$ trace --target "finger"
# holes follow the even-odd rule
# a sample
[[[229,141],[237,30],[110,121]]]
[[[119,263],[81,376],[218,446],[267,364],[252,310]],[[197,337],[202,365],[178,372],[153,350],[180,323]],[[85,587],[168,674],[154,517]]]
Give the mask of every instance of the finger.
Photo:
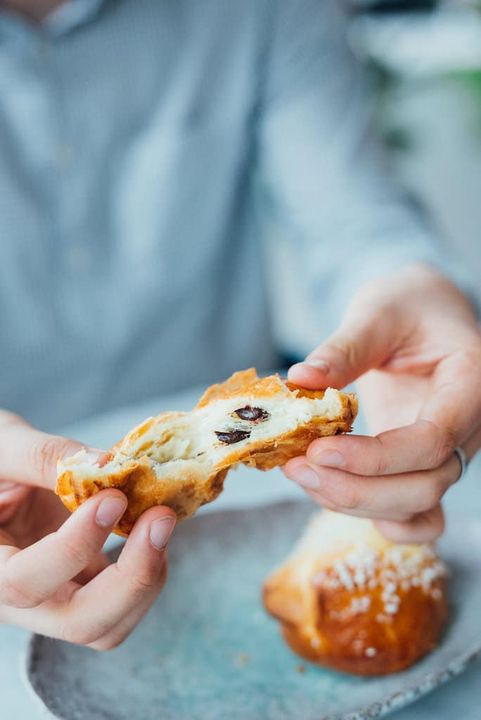
[[[145,615],[155,601],[167,577],[167,561],[163,562],[161,569],[159,581],[143,598],[119,623],[112,623],[107,620],[104,624],[106,632],[97,638],[89,625],[88,618],[80,618],[70,615],[68,605],[72,596],[74,589],[70,588],[67,592],[58,593],[56,597],[35,608],[22,609],[5,606],[0,606],[0,622],[23,627],[33,632],[86,646],[98,650],[108,650],[114,648],[125,639]],[[98,612],[99,608],[91,608],[92,613]],[[104,603],[104,607],[108,608],[108,603]]]
[[[387,312],[381,307],[373,307],[363,303],[363,312],[352,310],[340,328],[306,357],[305,361],[292,366],[288,373],[288,380],[305,388],[314,389],[330,387],[341,388],[355,380],[370,369],[381,366],[389,357],[398,343],[399,335],[402,329],[400,324],[394,318],[395,308]]]
[[[0,481],[0,524],[4,524],[11,520],[11,519],[18,510],[21,503],[24,503],[30,491],[30,487],[11,482]]]
[[[84,447],[76,441],[58,436],[49,435],[33,428],[21,418],[11,413],[4,411],[0,411],[0,477],[6,481],[39,486],[51,489],[55,487],[57,472],[56,468],[58,459],[73,454]],[[86,448],[91,457],[96,460],[103,451],[91,448]]]
[[[445,438],[437,425],[425,420],[419,420],[412,424],[382,433],[376,436],[339,436],[319,438],[311,443],[306,453],[309,463],[322,467],[341,469],[357,475],[380,476],[433,469],[446,461]]]
[[[305,458],[295,458],[286,464],[284,471],[287,476],[315,495],[321,504],[329,503],[330,508],[351,514],[393,520],[406,520],[418,513],[428,511],[438,504],[444,493],[459,478],[459,460],[453,456],[439,468],[434,471],[426,471],[379,477],[358,476],[344,471],[318,467],[307,463]]]
[[[110,565],[87,585],[79,590],[72,596],[65,619],[65,634],[77,642],[90,644],[103,637],[120,623],[137,607],[145,602],[152,603],[160,591],[165,581],[165,550],[175,524],[175,515],[169,508],[155,507],[145,512],[135,525],[116,563]]]
[[[481,427],[478,427],[472,435],[463,443],[462,447],[465,453],[468,460],[471,460],[476,454],[481,447]]]
[[[175,522],[175,517],[169,509],[160,507],[147,511],[137,522],[128,539],[116,564],[109,566],[85,587],[75,587],[58,594],[35,608],[21,609],[0,605],[0,621],[25,627],[32,631],[78,644],[91,646],[110,633],[115,634],[116,628],[128,618],[139,606],[144,613],[154,601],[162,587],[166,577],[166,556],[165,547]]]
[[[115,648],[125,640],[148,612],[157,599],[159,592],[165,584],[168,574],[168,569],[167,552],[162,567],[159,583],[153,588],[152,592],[146,594],[142,601],[137,604],[134,609],[129,612],[121,621],[104,635],[94,642],[89,644],[88,647],[100,651],[105,651]]]
[[[127,498],[118,490],[105,490],[82,505],[58,530],[23,550],[10,547],[0,548],[0,603],[21,608],[34,607],[40,604],[52,595],[63,585],[84,570],[101,549],[106,539],[125,511],[127,504]]]
[[[429,511],[419,515],[407,522],[375,521],[376,527],[387,539],[397,543],[431,543],[441,536],[445,527],[445,520],[443,511],[441,505],[439,505]]]
[[[481,414],[481,394],[478,389],[479,383],[479,368],[481,364],[481,342],[477,339],[464,344],[464,349],[453,354],[445,359],[436,367],[432,391],[428,395],[422,406],[418,417],[432,423],[437,434],[441,460],[449,456],[457,446],[463,445],[467,439],[471,436],[479,425]]]
[[[89,582],[107,567],[110,563],[108,556],[103,552],[98,552],[89,563],[74,579],[75,582],[81,585],[85,585]]]

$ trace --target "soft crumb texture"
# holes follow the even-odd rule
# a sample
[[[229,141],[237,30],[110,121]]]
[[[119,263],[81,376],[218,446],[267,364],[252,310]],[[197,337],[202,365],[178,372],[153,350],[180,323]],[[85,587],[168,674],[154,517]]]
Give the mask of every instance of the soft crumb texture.
[[[331,388],[316,392],[297,388],[276,375],[259,378],[254,368],[236,373],[225,382],[209,388],[191,412],[169,412],[147,419],[132,430],[112,448],[101,465],[92,462],[84,450],[58,463],[57,493],[71,511],[102,488],[117,487],[128,496],[128,507],[116,531],[127,536],[139,515],[151,506],[163,504],[172,508],[180,520],[191,515],[202,505],[215,499],[222,490],[225,477],[229,469],[241,463],[265,470],[285,463],[288,459],[304,453],[311,441],[319,437],[350,431],[357,412],[356,397]]]

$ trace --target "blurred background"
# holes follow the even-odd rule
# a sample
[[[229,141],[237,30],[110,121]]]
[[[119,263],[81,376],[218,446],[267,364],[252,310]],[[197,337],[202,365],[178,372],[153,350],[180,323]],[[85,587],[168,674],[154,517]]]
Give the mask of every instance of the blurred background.
[[[232,121],[244,100],[226,95],[222,103],[199,83],[196,73],[184,72],[195,89],[183,86],[181,62],[178,86],[165,71],[181,44],[158,43],[159,28],[182,37],[183,20],[171,28],[159,8],[178,8],[181,4],[145,0],[142,5],[133,1],[73,0],[56,11],[42,29],[22,20],[20,9],[29,5],[33,13],[53,0],[1,0],[0,49],[6,50],[0,57],[0,141],[7,181],[0,194],[0,345],[8,350],[0,355],[0,406],[11,408],[46,429],[61,429],[63,424],[225,377],[237,368],[255,364],[263,372],[300,359],[317,345],[338,315],[307,297],[306,257],[284,233],[285,216],[270,211],[251,219],[250,196],[235,212],[249,211],[249,218],[231,215],[231,189],[205,180],[204,163],[223,155],[218,145],[232,135],[238,143],[246,140]],[[481,276],[481,248],[478,239],[481,211],[481,0],[333,0],[331,8],[348,7],[348,42],[371,78],[372,117],[388,153],[390,171],[424,210],[452,257],[466,261],[474,277]],[[118,67],[116,52],[122,37],[131,37],[135,18],[147,18],[151,46],[134,41]],[[251,156],[228,146],[226,178],[246,169]],[[188,27],[204,28],[204,5],[189,0]],[[247,276],[257,294],[249,314],[238,288]],[[224,50],[225,29],[222,24],[206,57]],[[260,262],[259,237],[270,243],[269,263]],[[284,0],[285,24],[292,22],[292,0]],[[265,303],[264,271],[268,269],[271,302]],[[320,264],[330,251],[322,236],[319,254]],[[196,350],[195,363],[185,348],[186,337]],[[132,102],[124,102],[125,86],[135,90]],[[11,257],[20,268],[18,276],[8,271]],[[235,37],[247,43],[254,33],[243,36],[235,25]],[[246,253],[236,247],[237,237],[245,237]],[[349,212],[349,189],[339,206]],[[242,0],[233,0],[232,8],[243,12]],[[215,22],[199,38],[211,38]],[[203,299],[192,309],[191,293]],[[151,331],[161,316],[161,334]],[[17,7],[16,19],[2,12]],[[303,139],[302,128],[294,127],[295,137]],[[323,64],[315,69],[322,85]],[[475,292],[481,309],[481,282]],[[337,231],[334,223],[331,230],[334,245]],[[159,46],[158,63],[151,59]],[[257,222],[271,223],[260,231]],[[337,141],[335,132],[324,143]],[[223,91],[221,72],[217,92]]]
[[[427,210],[443,242],[457,255],[465,256],[480,282],[477,300],[481,300],[481,0],[351,0],[352,18],[349,40],[355,52],[371,70],[375,85],[373,108],[377,127],[388,149],[392,171],[400,176],[404,185]],[[286,243],[282,243],[282,228],[270,227],[269,234],[277,249],[271,284],[277,310],[275,321],[278,341],[287,358],[295,358],[301,350],[307,353],[319,340],[319,317],[311,317],[303,296],[302,284],[287,292],[297,274],[290,271],[295,262]]]

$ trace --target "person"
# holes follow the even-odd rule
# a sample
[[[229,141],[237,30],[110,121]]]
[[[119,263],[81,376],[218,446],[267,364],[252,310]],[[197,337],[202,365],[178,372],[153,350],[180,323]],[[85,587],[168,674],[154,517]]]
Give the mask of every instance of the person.
[[[0,401],[4,408],[0,415],[0,620],[98,649],[112,648],[124,639],[148,609],[166,581],[166,548],[176,520],[168,508],[154,507],[140,518],[115,563],[109,565],[100,549],[125,507],[125,497],[117,490],[102,491],[69,517],[54,494],[56,459],[75,452],[82,445],[53,432],[76,418],[187,385],[200,384],[254,363],[261,371],[275,366],[277,358],[266,288],[267,261],[260,240],[260,218],[275,214],[283,223],[295,255],[292,272],[299,272],[321,320],[331,325],[331,335],[289,372],[290,379],[309,388],[340,387],[356,379],[372,436],[324,438],[311,444],[306,456],[289,461],[284,471],[324,507],[373,518],[384,533],[398,540],[431,541],[442,531],[441,495],[460,477],[459,447],[471,458],[480,445],[481,391],[478,381],[481,340],[465,277],[448,264],[431,233],[391,179],[370,127],[363,73],[346,45],[346,17],[339,0],[210,0],[201,4],[189,0],[7,0],[0,14]]]

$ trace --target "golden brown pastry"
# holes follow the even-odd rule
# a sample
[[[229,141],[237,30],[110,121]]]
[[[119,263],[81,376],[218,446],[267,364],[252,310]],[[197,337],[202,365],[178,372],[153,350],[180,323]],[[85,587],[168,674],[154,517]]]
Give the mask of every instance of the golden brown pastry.
[[[283,565],[266,580],[263,590],[264,604],[268,612],[280,621],[284,638],[293,650],[306,659],[334,669],[361,675],[378,675],[396,672],[408,667],[436,646],[448,616],[446,593],[446,568],[429,545],[396,545],[383,538],[369,520],[324,511],[314,516],[294,550]]]
[[[254,368],[233,374],[225,383],[209,387],[192,412],[167,412],[146,420],[127,434],[111,451],[102,467],[89,461],[85,450],[58,462],[57,493],[68,508],[73,511],[83,502],[101,489],[112,487],[120,488],[128,497],[128,508],[115,531],[126,536],[142,512],[155,505],[166,505],[172,508],[180,519],[190,516],[202,505],[215,499],[223,489],[223,483],[228,470],[240,463],[266,470],[285,463],[288,459],[304,453],[309,443],[317,437],[349,431],[357,411],[356,397],[333,389],[317,392],[300,389],[284,381],[277,375],[259,379]]]

